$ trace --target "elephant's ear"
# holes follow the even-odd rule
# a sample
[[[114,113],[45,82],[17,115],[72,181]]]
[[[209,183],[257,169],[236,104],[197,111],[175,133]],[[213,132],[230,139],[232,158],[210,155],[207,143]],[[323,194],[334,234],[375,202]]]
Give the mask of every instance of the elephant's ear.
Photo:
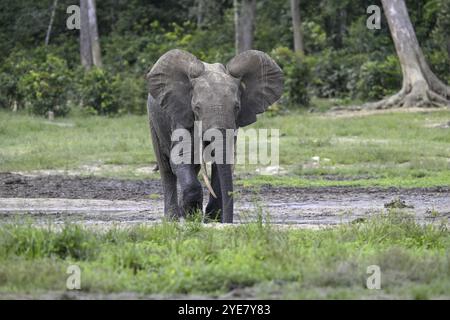
[[[159,58],[146,77],[149,83],[149,92],[154,99],[158,102],[162,109],[167,109],[168,113],[176,117],[178,123],[183,125],[183,127],[189,127],[193,125],[193,113],[191,107],[191,79],[198,77],[204,70],[204,65],[200,60],[190,53],[182,50],[175,49],[169,51]]]
[[[283,72],[273,59],[263,52],[255,50],[248,50],[234,57],[227,65],[227,69],[230,75],[241,79],[241,108],[237,120],[237,124],[241,127],[248,125],[256,121],[256,114],[263,113],[271,105],[281,97],[283,90]]]

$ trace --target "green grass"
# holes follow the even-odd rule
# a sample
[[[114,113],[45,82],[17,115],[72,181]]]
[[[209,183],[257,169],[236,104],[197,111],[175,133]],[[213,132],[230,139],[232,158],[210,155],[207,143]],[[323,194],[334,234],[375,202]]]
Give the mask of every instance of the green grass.
[[[255,173],[256,166],[237,165],[238,183],[249,185],[267,184],[297,186],[329,186],[333,185],[426,187],[450,185],[450,129],[429,126],[450,121],[450,110],[436,112],[404,113],[387,113],[345,118],[335,117],[322,113],[293,112],[287,115],[271,117],[262,114],[253,128],[275,128],[280,130],[280,165],[287,173],[275,176],[262,176]],[[151,146],[146,116],[125,116],[118,118],[86,117],[74,116],[57,122],[69,123],[73,126],[58,126],[49,124],[42,119],[22,114],[14,114],[1,111],[0,116],[0,171],[23,171],[52,169],[75,170],[81,174],[91,174],[93,169],[95,174],[128,178],[154,178],[158,175],[139,168],[150,166],[155,160]],[[314,161],[312,157],[320,157],[320,161]]]
[[[114,174],[114,165],[126,165],[117,173],[122,176],[132,169],[141,166],[148,166],[155,160],[151,144],[148,123],[144,116],[126,116],[119,118],[89,117],[72,117],[55,123],[70,125],[66,126],[53,125],[41,118],[20,114],[16,115],[0,111],[0,165],[1,171],[23,171],[57,169],[70,170],[79,168],[83,166],[92,167],[103,166],[101,174]]]
[[[0,294],[34,294],[53,292],[64,292],[67,278],[66,270],[69,265],[76,264],[81,268],[81,290],[89,293],[134,292],[145,294],[198,294],[208,296],[219,296],[231,290],[241,290],[245,295],[262,298],[377,298],[381,297],[423,299],[442,297],[450,298],[450,233],[440,224],[418,225],[411,217],[399,212],[392,211],[364,221],[323,230],[282,229],[260,222],[217,229],[192,221],[184,224],[166,223],[150,226],[137,226],[126,229],[114,228],[100,231],[68,223],[60,229],[53,226],[39,227],[21,221],[0,225]],[[378,265],[381,270],[381,290],[366,289],[367,269],[369,265]]]

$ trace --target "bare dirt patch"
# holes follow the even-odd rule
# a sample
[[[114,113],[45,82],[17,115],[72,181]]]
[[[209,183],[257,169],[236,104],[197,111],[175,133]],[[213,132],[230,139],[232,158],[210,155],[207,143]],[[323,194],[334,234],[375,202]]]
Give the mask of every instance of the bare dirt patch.
[[[159,180],[127,180],[93,177],[84,177],[51,175],[33,177],[7,173],[0,173],[0,223],[23,217],[34,219],[40,222],[62,223],[68,220],[93,225],[99,224],[104,225],[116,224],[127,225],[138,223],[153,223],[161,221],[163,209],[162,187]],[[261,213],[265,217],[267,213],[271,222],[281,224],[291,224],[304,227],[330,226],[345,222],[357,221],[386,210],[385,204],[397,199],[406,205],[403,209],[415,215],[418,221],[434,221],[438,219],[448,222],[450,215],[450,187],[420,188],[401,189],[397,188],[328,187],[314,188],[297,188],[264,186],[257,189],[246,189],[238,186],[236,198],[236,222],[254,221]]]

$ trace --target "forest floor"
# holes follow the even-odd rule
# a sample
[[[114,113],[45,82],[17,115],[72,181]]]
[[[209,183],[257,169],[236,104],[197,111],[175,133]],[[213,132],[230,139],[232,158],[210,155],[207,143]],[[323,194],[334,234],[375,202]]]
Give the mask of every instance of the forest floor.
[[[75,115],[67,119],[50,122],[23,114],[0,113],[0,298],[51,298],[74,299],[107,298],[363,298],[450,298],[449,250],[450,186],[450,110],[396,110],[372,112],[334,110],[330,112],[298,112],[277,116],[262,116],[254,128],[280,128],[280,160],[277,173],[259,174],[268,168],[255,166],[236,166],[236,226],[202,225],[196,217],[181,224],[162,223],[163,199],[158,173],[152,172],[153,156],[145,116],[126,116],[118,118],[84,117]],[[65,291],[66,267],[70,264],[79,265],[83,271],[82,292]],[[367,265],[381,265],[383,277],[381,290],[366,289]]]

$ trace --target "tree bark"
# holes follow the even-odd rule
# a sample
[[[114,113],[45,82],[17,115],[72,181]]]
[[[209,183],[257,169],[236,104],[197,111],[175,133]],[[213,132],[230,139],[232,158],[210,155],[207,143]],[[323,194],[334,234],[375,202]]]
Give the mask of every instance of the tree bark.
[[[48,46],[50,39],[51,32],[54,20],[56,9],[56,8],[58,4],[58,0],[54,0],[54,1],[51,14],[50,20],[47,31],[45,39],[45,46]]]
[[[256,11],[256,0],[234,0],[234,9],[235,17],[234,15],[235,25],[235,37],[236,55],[244,51],[252,49],[253,45]]]
[[[450,38],[448,39],[447,40],[447,52],[449,60],[450,60]]]
[[[204,19],[204,0],[197,0],[196,17],[197,22],[197,26],[200,30],[202,28]]]
[[[240,39],[240,5],[239,0],[233,0],[234,16],[235,36],[235,51],[237,55],[239,53]]]
[[[404,0],[382,0],[383,7],[389,26],[401,67],[403,76],[403,82],[401,90],[396,94],[378,102],[368,104],[367,107],[379,109],[384,108],[397,107],[437,107],[450,106],[450,88],[437,78],[428,65],[419,44],[406,7]]]
[[[80,52],[81,62],[85,69],[90,69],[93,65],[90,37],[89,30],[89,24],[88,5],[87,0],[80,0]]]
[[[294,51],[302,55],[304,55],[304,51],[303,36],[301,29],[300,3],[300,0],[290,0],[291,10],[292,21],[293,31],[294,47]]]
[[[97,23],[97,18],[96,11],[95,0],[88,0],[88,5],[89,27],[89,33],[92,53],[93,66],[102,67],[101,52]]]

